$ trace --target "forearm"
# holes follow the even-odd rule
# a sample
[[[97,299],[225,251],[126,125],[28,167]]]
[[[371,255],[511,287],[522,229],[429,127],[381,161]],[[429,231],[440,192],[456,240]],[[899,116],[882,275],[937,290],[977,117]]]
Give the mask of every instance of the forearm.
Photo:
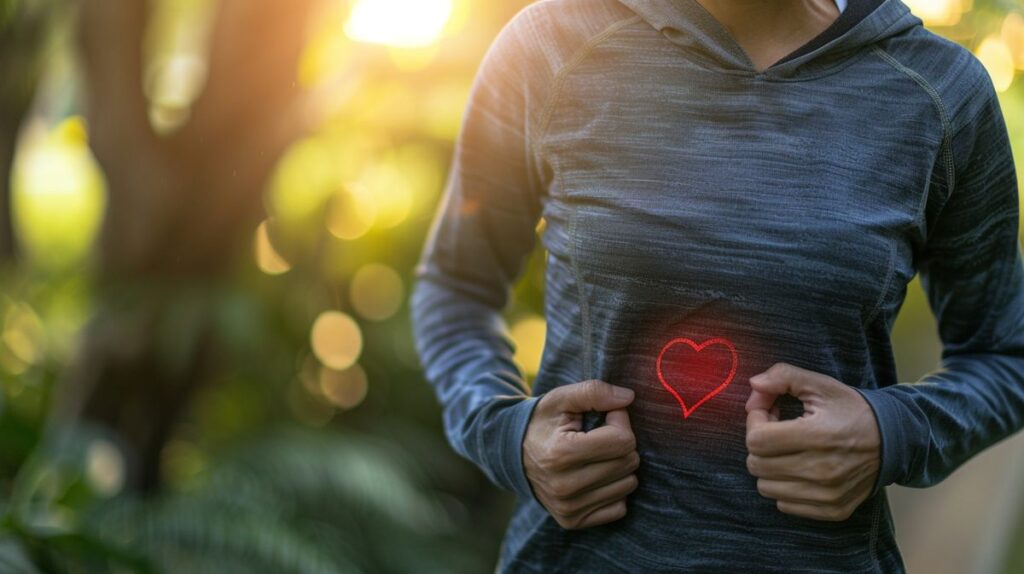
[[[884,486],[892,483],[916,487],[927,487],[940,482],[971,457],[1024,427],[1024,355],[1005,353],[975,353],[949,356],[944,360],[942,369],[929,374],[916,383],[895,385],[881,389],[862,392],[874,410],[882,436],[882,464],[878,485]]]
[[[523,375],[513,360],[513,348],[498,310],[428,274],[424,274],[418,280],[411,299],[413,323],[417,349],[427,377],[443,407],[445,432],[453,448],[481,468],[493,482],[522,496],[531,496],[523,470],[521,449],[522,438],[536,400],[530,397]]]

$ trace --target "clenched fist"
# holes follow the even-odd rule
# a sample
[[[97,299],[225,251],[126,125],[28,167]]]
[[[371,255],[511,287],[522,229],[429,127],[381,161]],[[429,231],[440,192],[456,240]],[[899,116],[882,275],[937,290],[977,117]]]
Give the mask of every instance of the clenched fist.
[[[757,479],[757,489],[763,496],[776,500],[777,509],[785,513],[819,520],[840,521],[849,518],[856,508],[870,495],[880,467],[880,435],[874,414],[867,402],[856,390],[831,377],[783,363],[779,363],[750,379],[752,392],[745,407],[748,413],[746,441],[749,453],[746,467]],[[776,398],[783,394],[791,394],[803,402],[804,414],[796,419],[780,421],[773,405]]]
[[[523,443],[523,455],[525,472],[536,497],[563,528],[581,529],[618,520],[626,514],[626,498],[638,485],[635,473],[640,461],[635,440],[625,408],[634,400],[633,390],[596,380],[589,380],[553,389],[542,396],[532,413]],[[590,410],[607,411],[605,425],[583,433],[582,414]]]

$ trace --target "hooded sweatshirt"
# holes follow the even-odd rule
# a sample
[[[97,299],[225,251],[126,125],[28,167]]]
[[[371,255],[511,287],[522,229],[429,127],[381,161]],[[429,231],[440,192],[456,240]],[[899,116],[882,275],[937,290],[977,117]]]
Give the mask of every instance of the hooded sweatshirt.
[[[937,483],[974,455],[1024,425],[1024,277],[1018,240],[1018,189],[1007,132],[989,75],[968,51],[927,31],[900,0],[885,0],[833,39],[759,72],[725,28],[694,0],[550,0],[527,7],[503,30],[481,64],[469,101],[445,193],[418,266],[411,304],[417,350],[442,407],[447,436],[455,450],[478,465],[496,483],[519,495],[497,565],[501,572],[896,572],[904,570],[884,489],[890,483],[920,487]],[[881,436],[881,467],[871,496],[844,521],[823,522],[782,513],[758,489],[746,466],[745,410],[750,378],[781,361],[833,377],[859,391],[873,410]],[[637,395],[628,412],[641,460],[624,519],[580,531],[562,529],[534,496],[521,459],[524,433],[537,400],[553,388],[589,379],[630,387]],[[501,311],[538,237],[545,250],[546,345],[532,389],[518,365]],[[919,273],[944,346],[941,367],[917,381],[898,381],[889,335],[910,282]],[[782,417],[800,415],[800,404],[786,403]]]

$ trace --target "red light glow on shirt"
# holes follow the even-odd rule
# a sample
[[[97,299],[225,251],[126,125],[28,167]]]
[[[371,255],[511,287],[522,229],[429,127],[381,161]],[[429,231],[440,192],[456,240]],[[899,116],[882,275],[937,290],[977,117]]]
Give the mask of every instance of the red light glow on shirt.
[[[738,357],[735,346],[727,339],[720,337],[711,338],[699,344],[689,338],[679,337],[671,340],[661,349],[656,364],[659,381],[677,400],[682,410],[683,418],[687,418],[703,404],[724,390],[734,380],[738,367]]]

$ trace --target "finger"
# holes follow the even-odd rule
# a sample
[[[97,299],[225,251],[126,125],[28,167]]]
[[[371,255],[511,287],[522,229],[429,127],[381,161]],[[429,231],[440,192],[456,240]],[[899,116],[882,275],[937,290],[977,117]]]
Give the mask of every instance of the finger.
[[[846,502],[846,490],[839,487],[829,487],[804,481],[760,479],[756,482],[758,491],[764,497],[776,500],[811,505],[838,505]]]
[[[631,428],[627,410],[623,408],[624,409],[617,409],[606,412],[605,423],[607,425],[618,427],[627,430],[631,432]]]
[[[751,475],[760,478],[783,480],[806,480],[812,478],[808,472],[811,468],[808,453],[803,452],[799,453],[772,457],[761,456],[753,454],[747,455],[747,468]]]
[[[631,430],[612,425],[604,425],[588,432],[566,431],[562,436],[564,441],[562,459],[568,466],[618,459],[626,456],[636,451],[636,442],[635,437]]]
[[[553,406],[562,412],[580,413],[592,410],[607,411],[622,409],[631,404],[635,396],[633,391],[625,387],[618,386],[597,380],[589,380],[578,383],[559,387],[549,392],[555,400]]]
[[[746,410],[748,413],[754,410],[763,410],[768,411],[773,408],[774,403],[779,395],[766,392],[754,389],[752,384],[752,389],[745,406]]]
[[[823,506],[784,501],[777,501],[776,506],[780,511],[786,514],[817,520],[834,522],[846,520],[852,515],[852,509],[840,506]]]
[[[636,489],[639,483],[636,475],[630,474],[599,488],[583,493],[577,497],[566,501],[567,506],[565,515],[570,518],[577,517],[583,517],[595,510],[626,498],[630,494]]]
[[[761,410],[755,410],[748,414],[746,438],[746,445],[749,453],[766,457],[793,454],[816,449],[821,442],[815,421],[807,418],[800,418],[781,421],[772,421],[768,412]]]
[[[770,415],[767,409],[754,409],[748,411],[746,422],[746,429],[748,433],[752,430],[757,429],[771,421]]]
[[[829,395],[829,389],[833,384],[842,384],[825,375],[785,363],[777,363],[767,370],[750,378],[752,393],[777,396],[784,394],[791,394],[802,400],[815,396],[822,396]],[[757,401],[764,401],[762,397]]]
[[[579,495],[585,492],[599,488],[607,484],[612,483],[635,472],[639,466],[640,460],[639,454],[634,451],[626,456],[617,459],[597,462],[587,464],[568,474],[567,481],[577,486],[576,491],[569,496]]]
[[[627,512],[627,508],[625,500],[620,500],[609,505],[596,509],[582,519],[579,523],[579,528],[587,528],[604,524],[616,521],[624,517]]]

